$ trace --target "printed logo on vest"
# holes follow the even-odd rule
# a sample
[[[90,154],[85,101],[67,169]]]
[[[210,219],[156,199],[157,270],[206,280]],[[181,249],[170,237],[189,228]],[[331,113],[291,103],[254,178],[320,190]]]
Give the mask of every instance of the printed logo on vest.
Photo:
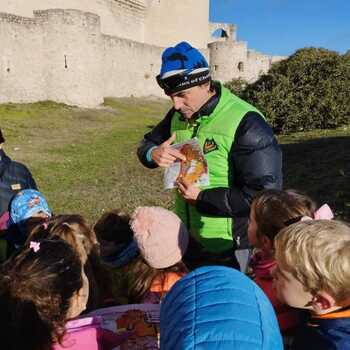
[[[213,138],[209,139],[207,138],[205,141],[203,148],[204,155],[210,152],[214,151],[218,149],[218,147],[214,139]]]

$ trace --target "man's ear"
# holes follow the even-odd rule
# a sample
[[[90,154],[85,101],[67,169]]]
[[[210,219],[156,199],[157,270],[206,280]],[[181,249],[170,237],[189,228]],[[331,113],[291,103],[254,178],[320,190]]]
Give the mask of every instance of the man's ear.
[[[336,306],[336,302],[333,296],[332,296],[328,293],[324,291],[322,291],[318,292],[313,296],[312,303],[312,307],[314,311],[318,314],[323,313],[327,310],[335,306]]]

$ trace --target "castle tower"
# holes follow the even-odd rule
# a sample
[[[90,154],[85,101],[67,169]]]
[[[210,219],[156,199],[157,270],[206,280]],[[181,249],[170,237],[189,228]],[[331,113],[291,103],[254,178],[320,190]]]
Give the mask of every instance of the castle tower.
[[[219,80],[225,82],[237,77],[245,78],[245,74],[247,58],[247,43],[242,41],[233,41],[229,39],[222,41],[216,41],[209,44],[210,62],[212,76],[214,80]]]
[[[267,56],[247,49],[247,42],[237,41],[235,25],[220,23],[209,24],[209,0],[29,0],[0,0],[0,103],[15,102],[34,102],[47,99],[79,106],[92,107],[101,103],[106,96],[116,97],[164,95],[154,79],[160,70],[161,54],[164,48],[184,40],[199,48],[208,60],[211,66],[213,78],[224,82],[239,77],[250,82],[269,69],[271,63],[282,58]],[[223,34],[218,40],[211,39],[211,33],[217,29],[221,29]]]
[[[237,32],[237,26],[232,24],[215,22],[211,22],[209,25],[211,37],[213,36],[214,32],[218,31],[216,30],[221,30],[222,32],[222,37],[220,38],[215,38],[215,41],[225,41],[227,40],[232,41],[236,41],[237,39],[237,35],[236,30]],[[213,41],[213,40],[214,39],[210,40]]]

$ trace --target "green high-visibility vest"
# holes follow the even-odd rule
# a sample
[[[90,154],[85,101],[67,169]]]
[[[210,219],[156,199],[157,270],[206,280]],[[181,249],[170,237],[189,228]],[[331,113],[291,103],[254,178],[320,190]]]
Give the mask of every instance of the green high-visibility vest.
[[[201,116],[194,121],[183,120],[180,113],[176,112],[172,118],[171,129],[171,133],[176,132],[176,143],[182,142],[190,139],[196,137],[204,153],[208,163],[210,184],[200,188],[207,189],[221,187],[230,187],[233,176],[229,163],[229,155],[235,136],[236,131],[242,119],[247,112],[252,111],[256,112],[262,115],[258,110],[246,102],[231,93],[229,90],[222,86],[220,99],[213,112],[209,115],[205,115]],[[232,223],[232,217],[226,217],[210,216],[199,213],[193,205],[190,205],[176,192],[175,212],[181,218],[188,228],[192,236],[204,246],[208,251],[219,252],[227,250],[233,247]]]

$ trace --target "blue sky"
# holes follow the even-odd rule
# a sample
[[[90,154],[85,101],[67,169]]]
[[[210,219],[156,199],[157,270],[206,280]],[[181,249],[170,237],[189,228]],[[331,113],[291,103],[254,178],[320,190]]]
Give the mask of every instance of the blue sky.
[[[350,49],[350,0],[251,0],[210,0],[210,22],[226,22],[238,25],[238,40],[248,41],[248,47],[267,54],[280,55],[290,55],[299,48],[306,47],[322,47],[344,53]]]

